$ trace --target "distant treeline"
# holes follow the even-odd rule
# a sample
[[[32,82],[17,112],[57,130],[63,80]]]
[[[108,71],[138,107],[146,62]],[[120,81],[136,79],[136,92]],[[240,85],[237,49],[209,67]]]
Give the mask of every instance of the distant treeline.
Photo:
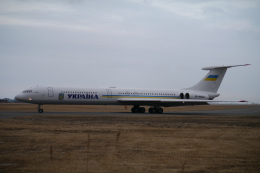
[[[13,99],[7,98],[3,98],[5,99],[0,99],[0,103],[20,103],[20,101]]]

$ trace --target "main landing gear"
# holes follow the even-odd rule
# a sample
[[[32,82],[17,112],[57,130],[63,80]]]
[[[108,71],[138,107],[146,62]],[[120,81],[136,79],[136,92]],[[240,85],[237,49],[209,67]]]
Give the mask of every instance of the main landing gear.
[[[145,113],[145,108],[143,107],[135,106],[131,109],[132,113]]]
[[[148,112],[149,110],[149,113],[159,113],[159,114],[163,113],[163,109],[161,108],[149,108]]]
[[[38,104],[38,111],[39,113],[43,113],[43,109],[40,108],[40,106],[42,105]]]
[[[135,106],[131,109],[132,113],[145,113],[145,108],[143,107]],[[152,107],[154,108],[149,108],[148,112],[151,113],[159,113],[159,114],[163,113],[163,109],[159,107],[160,108]]]

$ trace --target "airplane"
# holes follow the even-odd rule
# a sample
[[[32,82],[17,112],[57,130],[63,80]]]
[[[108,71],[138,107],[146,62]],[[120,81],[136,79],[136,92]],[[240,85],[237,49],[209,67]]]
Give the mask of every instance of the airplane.
[[[140,106],[150,106],[148,113],[163,113],[163,107],[197,105],[207,105],[211,102],[231,102],[229,101],[214,101],[213,98],[220,96],[217,92],[228,68],[242,66],[246,66],[251,64],[246,64],[242,65],[222,66],[203,67],[202,70],[210,70],[198,83],[191,87],[177,90],[173,89],[135,89],[110,87],[108,88],[98,88],[94,87],[82,88],[58,87],[32,87],[15,96],[16,100],[28,103],[38,104],[38,113],[44,113],[40,106],[44,104],[85,105],[133,105],[131,112],[134,113],[145,113],[145,108]]]

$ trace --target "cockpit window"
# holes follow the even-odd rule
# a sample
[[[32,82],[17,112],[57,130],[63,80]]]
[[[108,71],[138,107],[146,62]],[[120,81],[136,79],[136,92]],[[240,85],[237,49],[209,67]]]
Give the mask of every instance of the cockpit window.
[[[21,93],[32,93],[32,90],[26,90]]]

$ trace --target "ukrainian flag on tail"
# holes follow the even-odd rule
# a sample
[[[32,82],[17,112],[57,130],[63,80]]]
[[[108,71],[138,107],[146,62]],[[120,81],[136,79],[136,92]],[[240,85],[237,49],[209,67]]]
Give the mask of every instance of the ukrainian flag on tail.
[[[207,81],[216,81],[219,75],[210,75],[204,80]]]

